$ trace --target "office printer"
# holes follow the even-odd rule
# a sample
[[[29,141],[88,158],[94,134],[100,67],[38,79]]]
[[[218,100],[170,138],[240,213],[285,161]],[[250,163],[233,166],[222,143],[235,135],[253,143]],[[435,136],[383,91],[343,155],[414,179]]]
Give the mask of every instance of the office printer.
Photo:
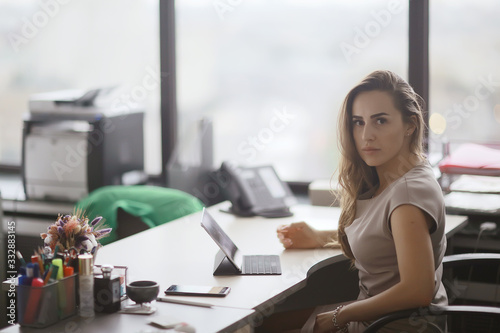
[[[126,173],[137,172],[144,174],[143,111],[129,107],[98,106],[94,101],[102,91],[94,90],[89,92],[67,91],[35,95],[29,100],[30,112],[24,119],[22,164],[24,190],[27,199],[59,200],[64,201],[76,201],[86,196],[93,190],[102,186],[123,184],[122,179]]]

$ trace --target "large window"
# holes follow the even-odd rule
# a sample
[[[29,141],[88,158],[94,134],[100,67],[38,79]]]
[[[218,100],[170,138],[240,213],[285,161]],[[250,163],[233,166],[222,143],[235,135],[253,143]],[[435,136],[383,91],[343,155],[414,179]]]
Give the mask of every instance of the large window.
[[[118,85],[117,96],[125,103],[143,104],[145,108],[145,150],[147,171],[151,173],[161,173],[159,93],[160,89],[159,54],[158,0],[87,0],[83,1],[53,0],[0,0],[0,86],[0,165],[21,165],[21,155],[23,116],[28,110],[28,100],[31,94],[64,89],[86,89]]]
[[[337,166],[338,156],[336,126],[337,114],[343,99],[350,88],[374,69],[391,69],[407,79],[408,67],[408,2],[387,0],[367,1],[297,0],[215,1],[184,0],[176,2],[175,13],[176,17],[177,97],[179,120],[188,122],[207,115],[213,120],[215,140],[215,164],[225,160],[232,160],[244,165],[272,163],[283,179],[304,181],[330,177]]]
[[[343,98],[351,86],[373,70],[383,68],[392,70],[407,78],[408,68],[408,1],[388,0],[366,1],[299,0],[213,1],[182,0],[175,3],[176,37],[177,103],[180,122],[187,124],[201,117],[212,117],[215,131],[215,163],[230,159],[242,164],[274,164],[284,179],[304,181],[331,176],[337,165],[338,155],[335,120]],[[0,143],[0,165],[20,165],[23,117],[30,94],[63,89],[77,88],[84,89],[120,84],[123,94],[128,95],[143,84],[145,77],[159,72],[159,0],[110,0],[106,1],[28,0],[0,0]],[[444,140],[500,141],[500,73],[495,65],[500,55],[496,33],[500,28],[496,15],[500,10],[498,1],[434,0],[430,3],[430,150],[437,151]],[[137,96],[145,106],[146,169],[151,175],[162,172],[159,87]],[[179,139],[183,139],[184,130],[179,130]]]
[[[498,36],[500,25],[498,18],[500,11],[500,2],[492,0],[488,1],[452,0],[432,0],[430,10],[430,39],[429,43],[430,57],[430,127],[431,151],[439,152],[443,141],[455,142],[460,141],[485,142],[500,141],[500,68],[498,63],[500,58],[500,42]]]

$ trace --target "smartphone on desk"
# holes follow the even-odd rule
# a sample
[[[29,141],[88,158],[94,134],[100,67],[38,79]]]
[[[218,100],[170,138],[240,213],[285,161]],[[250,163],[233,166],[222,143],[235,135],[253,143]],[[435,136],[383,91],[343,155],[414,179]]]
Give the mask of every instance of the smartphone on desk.
[[[165,290],[165,295],[190,296],[201,296],[220,297],[224,297],[231,291],[230,287],[216,286],[205,286],[183,285],[172,285]]]

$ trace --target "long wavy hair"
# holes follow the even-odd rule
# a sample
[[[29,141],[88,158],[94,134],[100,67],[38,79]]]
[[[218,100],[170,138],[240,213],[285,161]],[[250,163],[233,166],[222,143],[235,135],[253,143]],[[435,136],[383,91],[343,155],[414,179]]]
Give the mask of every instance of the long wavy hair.
[[[361,92],[376,91],[388,92],[393,98],[395,108],[401,112],[404,123],[414,123],[415,128],[410,138],[410,152],[416,157],[425,159],[422,144],[424,130],[423,111],[423,100],[404,79],[390,71],[382,70],[373,72],[366,77],[349,92],[345,98],[339,114],[338,121],[339,148],[341,155],[338,171],[339,199],[342,211],[339,219],[338,234],[338,241],[345,255],[354,262],[354,257],[345,233],[345,228],[354,221],[356,213],[356,201],[360,194],[364,193],[380,183],[375,168],[367,165],[360,156],[356,148],[353,135],[352,109],[354,100]]]

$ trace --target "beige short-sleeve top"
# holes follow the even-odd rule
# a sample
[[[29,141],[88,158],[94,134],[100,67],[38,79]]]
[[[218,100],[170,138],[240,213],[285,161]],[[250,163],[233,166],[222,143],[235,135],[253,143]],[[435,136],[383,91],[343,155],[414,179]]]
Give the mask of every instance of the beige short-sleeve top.
[[[442,276],[442,259],[446,250],[445,223],[445,210],[444,201],[441,189],[434,176],[432,169],[428,163],[425,162],[416,166],[392,183],[381,193],[373,198],[370,192],[360,197],[356,204],[356,217],[352,224],[345,229],[351,249],[355,258],[355,265],[359,272],[359,279],[360,293],[357,299],[364,299],[378,294],[397,284],[400,280],[395,247],[389,220],[392,213],[397,207],[406,204],[414,205],[428,214],[433,219],[433,224],[430,230],[435,266],[435,291],[432,304],[447,305],[447,296],[441,280]]]

